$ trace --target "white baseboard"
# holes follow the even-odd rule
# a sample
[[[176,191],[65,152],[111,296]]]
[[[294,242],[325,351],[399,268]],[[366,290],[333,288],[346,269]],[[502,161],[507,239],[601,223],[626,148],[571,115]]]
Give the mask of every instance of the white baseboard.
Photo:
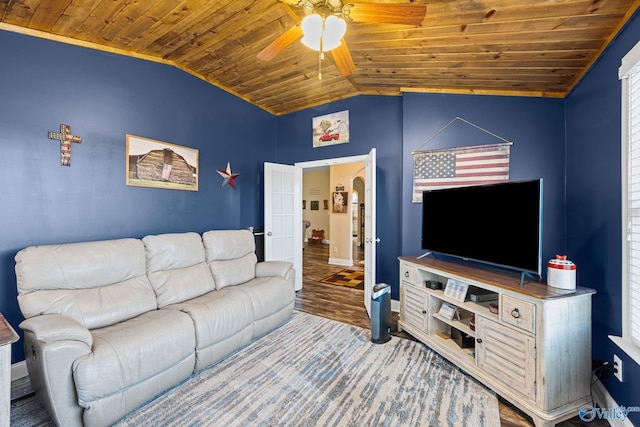
[[[400,305],[400,304],[399,300],[395,300],[391,299],[391,311],[399,313]]]
[[[611,408],[618,408],[619,406],[612,397],[604,386],[600,381],[601,380],[596,380],[592,387],[592,392],[593,398],[596,403],[598,407],[606,409]],[[630,420],[628,418],[624,420],[619,419],[615,418],[607,418],[607,420],[612,427],[634,427]]]
[[[330,264],[344,266],[350,267],[354,265],[353,264],[352,260],[345,259],[329,258],[328,263]]]
[[[12,381],[23,378],[28,376],[27,366],[25,361],[21,361],[11,365],[11,381]]]

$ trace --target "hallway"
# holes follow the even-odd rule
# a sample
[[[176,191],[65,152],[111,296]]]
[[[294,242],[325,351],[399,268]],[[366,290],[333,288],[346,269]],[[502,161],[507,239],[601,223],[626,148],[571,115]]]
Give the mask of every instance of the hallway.
[[[319,281],[346,268],[354,270],[363,271],[363,265],[359,262],[364,260],[364,252],[362,248],[354,245],[353,252],[354,266],[350,267],[328,264],[329,254],[329,245],[323,244],[305,244],[303,254],[303,288],[296,293],[295,309],[301,311],[356,325],[365,328],[370,328],[370,322],[364,306],[364,294],[362,290],[342,286],[327,284]]]

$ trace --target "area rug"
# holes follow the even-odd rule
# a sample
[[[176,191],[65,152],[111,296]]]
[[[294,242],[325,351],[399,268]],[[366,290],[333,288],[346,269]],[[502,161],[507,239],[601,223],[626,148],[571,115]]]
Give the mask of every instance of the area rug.
[[[346,269],[344,269],[321,280],[321,282],[331,284],[350,287],[356,288],[357,287],[364,289],[364,271],[357,271]]]
[[[285,325],[230,356],[213,367],[195,375],[120,421],[117,426],[161,425],[166,426],[446,426],[500,426],[498,400],[494,393],[484,387],[420,343],[395,337],[386,344],[372,344],[369,330],[296,311]]]
[[[467,425],[492,427],[501,425],[497,396],[420,343],[395,336],[386,344],[372,344],[368,330],[305,313],[296,312],[286,324],[235,353],[213,367],[194,375],[120,421],[116,426],[224,426],[237,427],[260,426],[460,426]],[[35,395],[11,403],[10,426],[15,427],[55,426]]]

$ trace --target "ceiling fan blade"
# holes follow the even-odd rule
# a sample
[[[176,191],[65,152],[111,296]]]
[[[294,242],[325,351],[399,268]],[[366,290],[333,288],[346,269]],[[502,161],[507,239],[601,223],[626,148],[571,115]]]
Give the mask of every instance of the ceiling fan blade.
[[[353,61],[349,50],[343,38],[342,43],[336,48],[331,51],[335,64],[339,71],[342,76],[348,76],[352,74],[355,70],[355,65]]]
[[[287,47],[302,37],[303,35],[302,29],[300,24],[296,24],[277,38],[261,51],[257,56],[260,60],[268,61],[272,60],[275,56]]]
[[[291,2],[280,0],[280,4],[281,6],[293,20],[297,23],[301,21],[301,18],[297,15],[292,6],[296,6],[296,4],[291,4]]]
[[[346,19],[354,22],[375,23],[400,24],[409,25],[421,25],[425,18],[427,7],[425,4],[418,4],[414,3],[404,4],[383,4],[361,3],[352,3],[344,6],[342,10],[342,14]]]

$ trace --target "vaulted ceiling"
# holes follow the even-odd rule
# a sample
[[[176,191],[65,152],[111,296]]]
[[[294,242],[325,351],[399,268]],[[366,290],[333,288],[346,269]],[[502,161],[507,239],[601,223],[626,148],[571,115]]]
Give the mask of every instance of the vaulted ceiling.
[[[356,69],[349,75],[343,76],[334,56],[329,52],[321,62],[318,54],[295,39],[269,61],[257,58],[259,53],[303,18],[305,7],[295,6],[297,1],[261,0],[94,0],[0,0],[0,28],[173,65],[270,112],[279,115],[360,94],[398,95],[404,92],[427,92],[552,97],[566,96],[638,7],[640,0],[353,0],[356,6],[361,3],[426,4],[426,16],[421,25],[348,22],[344,39]],[[299,5],[319,2],[302,0]],[[321,67],[322,79],[317,78]]]

